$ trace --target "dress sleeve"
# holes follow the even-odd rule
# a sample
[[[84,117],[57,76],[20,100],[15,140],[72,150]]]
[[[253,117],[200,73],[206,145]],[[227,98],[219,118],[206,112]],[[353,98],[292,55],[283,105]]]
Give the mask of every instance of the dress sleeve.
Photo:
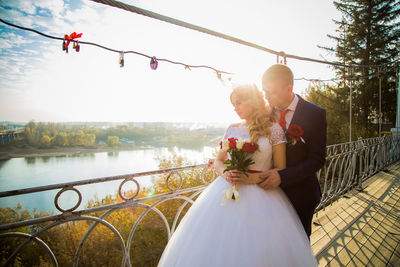
[[[271,132],[271,135],[270,138],[272,146],[287,142],[285,134],[283,130],[279,124],[278,123],[274,123],[270,128]]]
[[[223,137],[224,141],[226,138],[227,140],[230,135],[230,133],[232,125],[229,125],[227,129],[226,129]]]

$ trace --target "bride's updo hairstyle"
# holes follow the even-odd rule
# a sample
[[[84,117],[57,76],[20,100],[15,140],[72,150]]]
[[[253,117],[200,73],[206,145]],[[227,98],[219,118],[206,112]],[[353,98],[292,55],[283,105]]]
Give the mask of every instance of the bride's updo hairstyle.
[[[244,85],[239,85],[234,87],[232,92],[230,96],[231,104],[232,102],[232,96],[235,95],[241,102],[245,103],[250,104],[252,108],[252,112],[251,117],[247,120],[249,133],[251,138],[251,141],[257,143],[260,137],[265,136],[270,137],[270,128],[273,124],[273,120],[271,116],[271,111],[268,105],[266,104],[263,93],[259,90],[256,85],[252,84],[253,85],[248,84]]]

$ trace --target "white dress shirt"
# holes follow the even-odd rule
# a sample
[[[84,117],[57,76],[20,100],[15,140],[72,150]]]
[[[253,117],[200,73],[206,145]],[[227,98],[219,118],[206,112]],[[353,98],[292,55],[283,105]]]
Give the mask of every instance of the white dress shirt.
[[[286,123],[286,128],[288,128],[291,122],[296,108],[298,103],[299,99],[297,95],[298,94],[295,94],[293,99],[289,106],[285,109],[290,110],[286,113],[285,117]]]

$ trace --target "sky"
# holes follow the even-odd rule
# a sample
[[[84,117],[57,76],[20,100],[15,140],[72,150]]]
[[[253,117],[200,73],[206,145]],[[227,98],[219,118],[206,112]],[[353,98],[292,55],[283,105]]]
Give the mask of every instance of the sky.
[[[119,55],[93,46],[81,45],[80,52],[75,52],[70,44],[69,54],[62,51],[62,41],[48,39],[33,33],[13,28],[0,23],[0,121],[26,122],[30,120],[63,122],[68,121],[113,121],[117,122],[138,121],[195,122],[234,122],[239,120],[228,100],[232,85],[219,81],[214,71],[203,69],[188,69],[160,61],[157,70],[151,70],[148,58],[130,54],[125,55],[125,65],[122,69],[119,64]],[[83,33],[81,40],[98,43],[118,50],[132,50],[158,57],[193,65],[207,65],[237,74],[233,76],[234,83],[255,83],[259,86],[262,73],[270,66],[276,63],[276,56],[232,42],[87,0],[0,0],[0,18],[18,25],[35,29],[44,33],[61,37],[72,32]],[[220,0],[185,1],[181,0],[121,0],[126,3],[252,42],[275,50],[297,55],[321,59],[334,60],[334,56],[316,46],[335,46],[326,34],[334,34],[336,27],[331,19],[340,19],[340,14],[335,8],[332,1],[310,0],[306,1],[288,0],[275,1],[269,0]],[[288,64],[297,78],[329,79],[334,76],[333,70],[325,65],[288,59]],[[296,81],[294,87],[295,93],[304,94],[309,82]]]

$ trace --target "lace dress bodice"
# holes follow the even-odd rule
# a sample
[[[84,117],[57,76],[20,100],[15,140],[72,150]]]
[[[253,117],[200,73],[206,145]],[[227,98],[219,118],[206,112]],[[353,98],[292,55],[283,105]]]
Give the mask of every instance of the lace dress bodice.
[[[250,166],[249,169],[254,170],[260,171],[264,172],[272,168],[273,164],[272,157],[272,147],[282,143],[286,143],[286,138],[284,132],[278,123],[274,123],[270,128],[272,134],[268,137],[263,137],[259,138],[258,142],[259,148],[252,156],[252,158],[255,163]],[[230,125],[225,132],[224,139],[233,138],[245,139],[250,140],[249,131],[247,126],[236,126]]]

